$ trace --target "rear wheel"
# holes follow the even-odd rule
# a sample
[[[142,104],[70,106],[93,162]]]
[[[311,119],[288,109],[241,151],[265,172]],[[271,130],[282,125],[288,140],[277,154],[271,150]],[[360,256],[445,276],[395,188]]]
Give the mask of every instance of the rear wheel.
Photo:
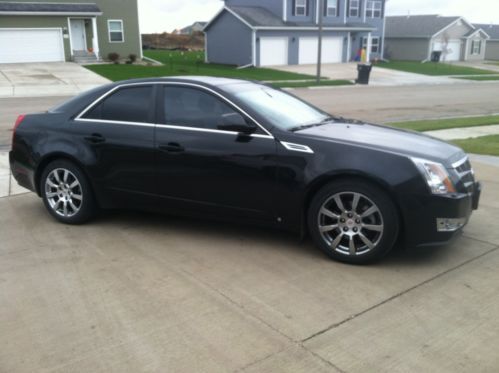
[[[398,235],[399,227],[398,215],[394,204],[382,189],[374,185],[352,179],[331,183],[322,188],[312,200],[308,213],[308,225],[310,233],[316,245],[332,258],[344,262],[361,264],[383,257],[393,246]]]
[[[40,187],[43,200],[46,207],[50,214],[58,220],[67,224],[80,224],[85,222],[95,215],[96,208],[95,201],[89,184],[86,177],[80,169],[71,162],[64,160],[59,160],[51,163],[46,167],[42,174]]]

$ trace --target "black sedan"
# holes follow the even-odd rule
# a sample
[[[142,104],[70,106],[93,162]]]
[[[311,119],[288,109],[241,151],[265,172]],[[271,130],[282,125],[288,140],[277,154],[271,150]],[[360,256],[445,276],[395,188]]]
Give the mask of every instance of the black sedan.
[[[50,214],[63,223],[75,224],[82,223],[93,217],[98,209],[127,208],[157,211],[263,224],[310,235],[318,247],[334,259],[354,263],[362,263],[384,256],[398,240],[408,246],[438,245],[446,243],[459,233],[478,204],[481,189],[465,153],[455,146],[420,134],[333,116],[283,91],[253,82],[219,78],[197,77],[180,77],[117,82],[82,94],[45,113],[20,116],[15,124],[10,162],[13,175],[19,184],[35,192],[42,198]]]

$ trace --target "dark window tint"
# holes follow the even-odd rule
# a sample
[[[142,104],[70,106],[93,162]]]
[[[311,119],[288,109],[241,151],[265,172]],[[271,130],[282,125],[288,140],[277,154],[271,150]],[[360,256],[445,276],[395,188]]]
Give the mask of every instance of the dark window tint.
[[[151,122],[153,106],[153,91],[151,86],[141,86],[139,87],[121,88],[110,96],[106,98],[96,106],[89,111],[84,117],[90,119],[95,119],[119,121],[132,122],[144,122],[149,123]]]
[[[182,87],[164,87],[164,106],[165,124],[183,126],[211,129],[217,129],[218,125],[222,123],[223,116],[227,114],[235,113],[234,109],[220,99],[209,93],[199,89]]]

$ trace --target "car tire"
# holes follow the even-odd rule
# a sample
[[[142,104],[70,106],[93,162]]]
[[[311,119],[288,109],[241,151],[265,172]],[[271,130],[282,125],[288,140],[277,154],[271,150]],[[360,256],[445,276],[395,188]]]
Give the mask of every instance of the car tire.
[[[399,232],[399,217],[396,206],[384,190],[373,184],[360,179],[343,179],[328,184],[319,190],[312,199],[307,214],[307,220],[309,232],[315,244],[331,258],[338,261],[354,264],[365,264],[384,257],[392,248],[397,239]]]
[[[68,224],[81,224],[86,222],[94,216],[97,210],[97,206],[95,200],[90,184],[81,169],[68,160],[58,160],[52,162],[46,166],[42,173],[40,181],[40,189],[42,198],[48,211],[54,218],[63,223]]]

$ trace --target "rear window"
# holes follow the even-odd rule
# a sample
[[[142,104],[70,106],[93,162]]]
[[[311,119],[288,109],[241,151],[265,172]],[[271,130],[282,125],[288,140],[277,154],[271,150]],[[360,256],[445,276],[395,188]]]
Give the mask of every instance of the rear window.
[[[153,90],[152,86],[139,86],[131,87],[121,88],[104,99],[86,113],[83,118],[87,119],[104,120],[127,122],[152,123],[154,118],[153,107]]]

